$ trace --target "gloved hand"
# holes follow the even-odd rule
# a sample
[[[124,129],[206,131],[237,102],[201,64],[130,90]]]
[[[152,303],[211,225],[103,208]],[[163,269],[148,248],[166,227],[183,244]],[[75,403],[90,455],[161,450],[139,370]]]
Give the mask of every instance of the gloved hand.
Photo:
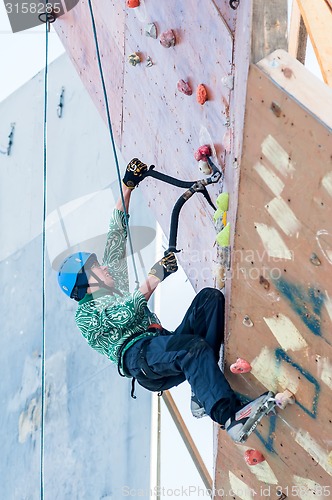
[[[142,163],[139,159],[135,158],[128,163],[124,177],[123,182],[128,188],[133,189],[137,186],[142,179],[143,173],[147,171],[148,168],[146,164]]]
[[[167,278],[170,274],[175,273],[178,269],[177,261],[174,252],[165,252],[164,256],[161,260],[156,262],[149,272],[148,274],[155,276],[162,281]]]

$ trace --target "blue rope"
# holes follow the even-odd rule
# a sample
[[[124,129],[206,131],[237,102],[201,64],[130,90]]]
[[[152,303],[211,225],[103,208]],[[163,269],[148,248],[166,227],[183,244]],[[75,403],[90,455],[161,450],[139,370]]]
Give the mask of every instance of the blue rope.
[[[47,104],[48,98],[47,94],[48,80],[48,43],[49,39],[48,32],[49,26],[47,21],[45,24],[46,33],[45,40],[45,59],[44,82],[44,103],[43,126],[43,215],[42,238],[42,341],[41,364],[41,432],[40,455],[40,496],[41,500],[44,500],[44,463],[45,441],[45,434],[44,430],[45,426],[45,395],[46,391],[45,376],[46,331],[46,245],[46,221],[47,199]]]
[[[132,242],[130,230],[128,220],[128,214],[126,210],[122,186],[122,181],[116,149],[113,131],[110,114],[107,94],[104,77],[99,48],[96,25],[92,5],[91,0],[88,0],[89,9],[90,11],[91,21],[95,45],[100,76],[103,92],[106,112],[109,131],[113,152],[117,173],[118,181],[123,208],[125,216],[125,220],[127,231],[132,260],[135,278],[137,289],[139,285],[139,281],[134,255]]]

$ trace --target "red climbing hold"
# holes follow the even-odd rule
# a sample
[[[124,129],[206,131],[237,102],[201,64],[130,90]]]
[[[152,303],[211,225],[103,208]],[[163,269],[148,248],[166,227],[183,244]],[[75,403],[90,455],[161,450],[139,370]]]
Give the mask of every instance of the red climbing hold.
[[[192,95],[192,91],[191,87],[188,82],[185,81],[181,79],[181,80],[178,81],[177,86],[178,90],[188,96]]]
[[[264,461],[265,459],[262,453],[257,450],[251,449],[246,451],[245,450],[244,456],[246,463],[251,466],[256,465]]]
[[[241,358],[238,358],[236,362],[230,366],[230,371],[235,374],[247,373],[251,371],[252,367],[251,367],[250,363],[245,360]]]
[[[212,154],[211,149],[209,145],[203,145],[202,147],[201,145],[195,153],[194,156],[197,161],[207,161],[207,157],[210,157]]]
[[[127,6],[130,8],[135,8],[139,6],[140,4],[140,0],[127,0]]]
[[[171,29],[164,32],[160,35],[160,43],[163,47],[168,48],[169,48],[175,45],[176,41],[176,37],[174,31]]]
[[[197,87],[196,94],[196,98],[198,103],[202,105],[206,102],[208,98],[207,93],[206,87],[202,84],[201,84]]]

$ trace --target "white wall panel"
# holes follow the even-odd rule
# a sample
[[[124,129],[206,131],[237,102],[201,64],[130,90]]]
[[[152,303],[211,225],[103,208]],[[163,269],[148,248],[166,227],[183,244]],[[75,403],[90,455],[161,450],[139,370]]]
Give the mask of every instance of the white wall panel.
[[[76,327],[73,316],[77,304],[64,297],[57,285],[55,269],[61,257],[74,248],[91,249],[101,253],[111,211],[118,194],[115,168],[108,132],[67,57],[63,56],[49,66],[49,83],[47,195],[46,303],[45,498],[80,499],[122,498],[125,486],[148,492],[149,486],[150,460],[150,394],[138,387],[136,401],[130,399],[130,381],[119,377],[115,366],[88,346]],[[2,430],[0,468],[0,496],[8,499],[39,499],[40,479],[42,303],[42,270],[43,120],[43,73],[37,76],[0,104],[0,144],[4,147],[11,123],[15,122],[14,140],[10,156],[0,155],[0,276],[3,289],[0,300],[1,318],[1,377],[0,396],[1,402],[0,425]],[[155,223],[137,189],[133,196],[131,223],[136,247],[144,266],[150,266],[154,259]],[[57,109],[61,87],[65,87],[63,117],[58,119]],[[147,492],[139,498],[149,498]]]

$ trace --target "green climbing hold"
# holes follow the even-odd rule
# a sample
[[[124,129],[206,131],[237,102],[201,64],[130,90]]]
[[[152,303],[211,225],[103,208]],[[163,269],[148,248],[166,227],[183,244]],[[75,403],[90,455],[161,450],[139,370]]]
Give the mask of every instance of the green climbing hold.
[[[213,216],[214,221],[216,222],[218,218],[222,217],[224,213],[225,212],[218,207]]]
[[[229,200],[229,193],[224,192],[220,194],[217,199],[216,202],[218,209],[223,212],[228,210]]]
[[[215,213],[214,214],[213,218],[216,223],[217,219],[224,215],[225,212],[227,212],[229,204],[229,194],[225,192],[220,194],[216,200],[217,209]]]
[[[229,246],[230,242],[230,225],[228,222],[227,225],[217,234],[216,239],[216,241],[220,247],[225,247]]]

